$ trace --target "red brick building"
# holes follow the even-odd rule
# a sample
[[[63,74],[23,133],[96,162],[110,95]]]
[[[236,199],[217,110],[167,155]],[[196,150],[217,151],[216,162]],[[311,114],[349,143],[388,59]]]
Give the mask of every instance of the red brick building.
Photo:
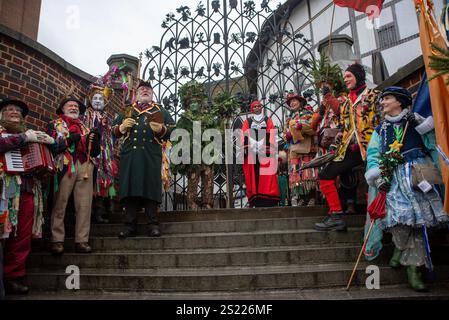
[[[41,0],[0,0],[0,24],[8,27],[25,35],[31,39],[37,40],[40,17],[41,5]]]

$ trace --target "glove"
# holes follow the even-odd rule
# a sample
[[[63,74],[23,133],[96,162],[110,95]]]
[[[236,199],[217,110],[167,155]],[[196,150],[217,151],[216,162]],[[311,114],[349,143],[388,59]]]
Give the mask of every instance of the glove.
[[[391,183],[387,181],[387,180],[382,177],[379,178],[375,180],[375,184],[379,191],[383,191],[388,193],[391,187]]]
[[[125,118],[122,123],[119,127],[120,132],[123,134],[128,130],[133,127],[136,123],[136,121],[132,118]]]
[[[55,142],[55,140],[47,134],[43,132],[39,131],[36,131],[37,138],[39,143],[46,144],[54,144]]]
[[[257,154],[258,150],[258,141],[251,138],[249,138],[249,148],[253,154]]]
[[[28,130],[25,133],[26,139],[25,137],[25,142],[39,142],[38,137],[37,131],[31,130],[32,129]]]
[[[324,116],[326,109],[324,105],[325,104],[321,104],[319,108],[319,114],[322,118]]]
[[[413,112],[408,112],[405,116],[404,118],[408,121],[409,125],[413,127],[413,128],[419,125],[419,124]]]
[[[70,145],[74,143],[76,144],[77,143],[81,140],[81,134],[77,133],[70,133],[69,137],[67,139],[68,144]]]
[[[162,131],[163,127],[163,125],[159,123],[155,122],[150,122],[150,126],[153,131],[153,132],[158,133],[160,133]]]
[[[331,93],[331,91],[329,87],[328,86],[324,86],[321,90],[321,93],[323,97],[330,93]]]

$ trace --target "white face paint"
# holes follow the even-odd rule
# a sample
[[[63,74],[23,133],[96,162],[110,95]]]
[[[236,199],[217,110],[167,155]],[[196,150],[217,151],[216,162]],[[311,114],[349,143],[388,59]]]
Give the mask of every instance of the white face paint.
[[[91,104],[94,110],[101,111],[104,109],[105,105],[104,97],[101,93],[97,93],[92,97]]]
[[[69,101],[63,106],[62,110],[64,115],[70,118],[74,119],[78,119],[79,115],[79,107],[77,102],[73,101]]]

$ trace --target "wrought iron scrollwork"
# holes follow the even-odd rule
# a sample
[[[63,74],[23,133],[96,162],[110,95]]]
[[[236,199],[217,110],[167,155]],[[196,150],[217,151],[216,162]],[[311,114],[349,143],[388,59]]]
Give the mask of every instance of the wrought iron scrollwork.
[[[152,80],[156,98],[166,106],[177,120],[182,112],[182,107],[177,99],[179,86],[189,81],[196,80],[205,84],[208,96],[208,104],[211,105],[215,95],[221,91],[235,95],[241,102],[242,114],[232,122],[233,126],[240,126],[249,111],[250,100],[258,98],[264,102],[266,115],[271,117],[277,127],[283,128],[286,117],[289,112],[284,101],[285,91],[305,92],[312,105],[316,99],[313,91],[307,91],[311,86],[311,79],[305,70],[309,59],[314,59],[309,40],[302,34],[297,32],[288,20],[290,9],[284,4],[272,9],[270,0],[247,1],[239,0],[215,0],[200,2],[194,10],[186,6],[179,6],[174,13],[168,13],[163,22],[164,33],[159,43],[144,52],[147,62],[143,71],[144,78]],[[171,199],[176,209],[185,208],[179,202],[185,192],[186,181],[184,177],[176,176],[171,195],[167,194],[165,199]],[[215,181],[215,198],[221,205],[226,195],[226,180],[222,165],[217,165]],[[239,165],[232,165],[233,173],[229,176],[236,185],[233,191],[238,192],[244,189],[243,174]]]

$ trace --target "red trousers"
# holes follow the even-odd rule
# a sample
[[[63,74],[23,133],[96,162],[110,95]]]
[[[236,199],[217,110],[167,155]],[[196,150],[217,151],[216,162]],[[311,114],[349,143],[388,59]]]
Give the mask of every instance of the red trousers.
[[[15,231],[14,229],[5,241],[4,246],[4,277],[7,279],[16,279],[25,276],[25,264],[31,250],[32,233],[34,209],[33,195],[29,193],[22,193],[20,197],[20,204],[18,216],[18,224]]]

